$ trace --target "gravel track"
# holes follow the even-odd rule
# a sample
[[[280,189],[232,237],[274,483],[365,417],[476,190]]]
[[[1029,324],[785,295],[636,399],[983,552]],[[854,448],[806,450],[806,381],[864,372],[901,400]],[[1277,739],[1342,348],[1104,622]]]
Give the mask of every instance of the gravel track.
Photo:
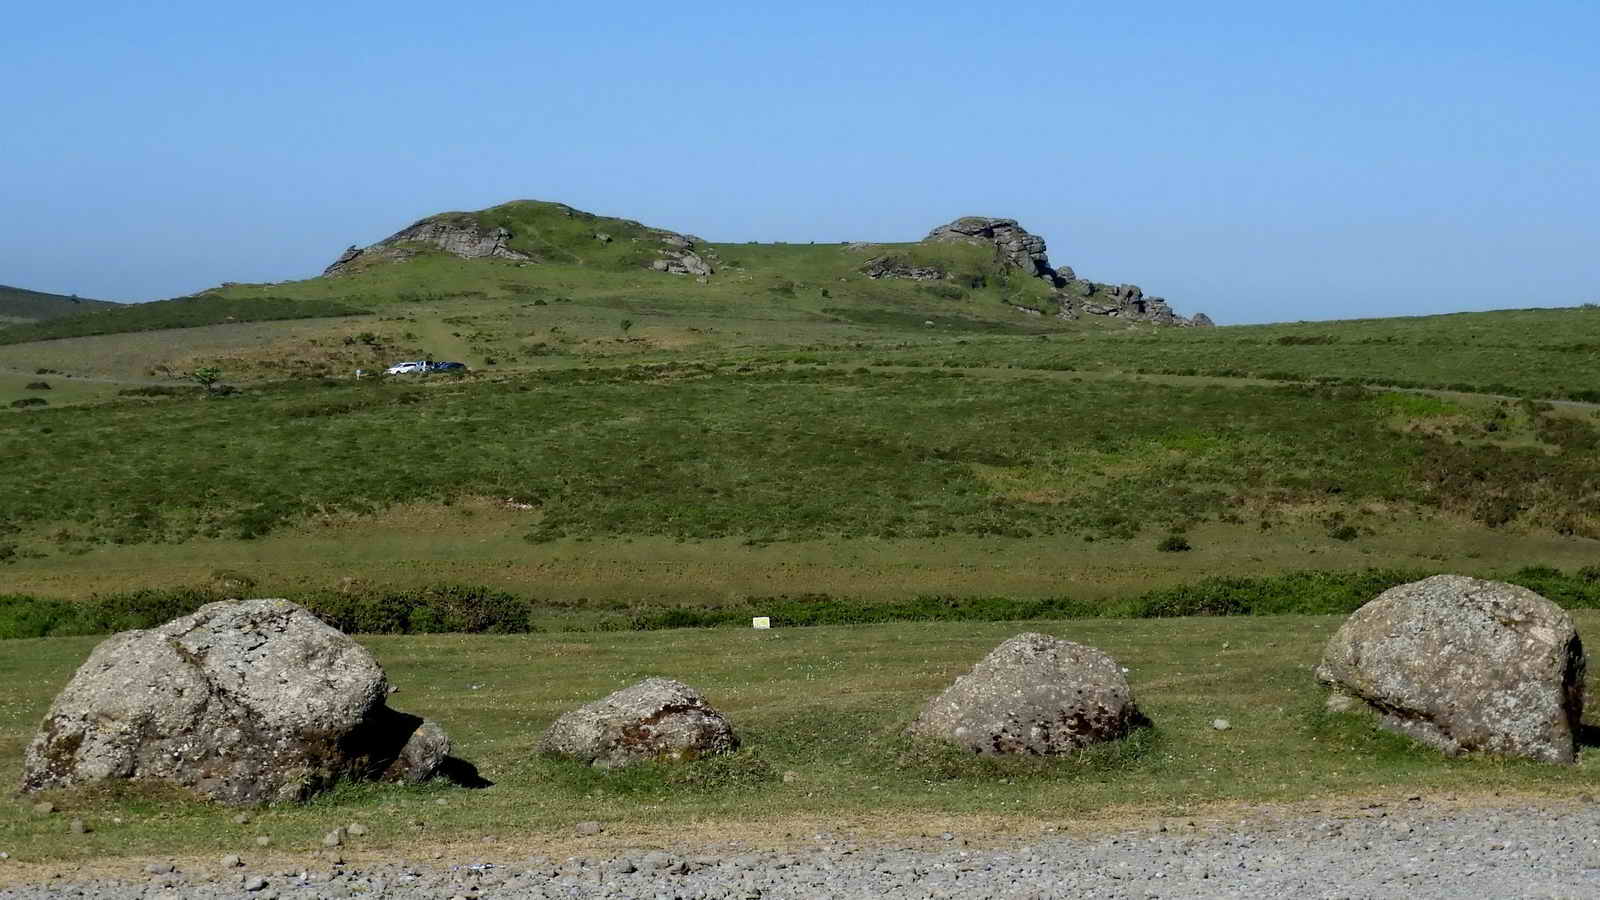
[[[1146,829],[1083,838],[1048,835],[996,849],[969,848],[960,834],[935,836],[930,846],[859,844],[833,835],[818,835],[804,849],[741,853],[736,843],[673,853],[655,850],[596,857],[544,858],[334,866],[324,859],[306,869],[263,871],[246,865],[225,876],[155,872],[142,881],[73,881],[69,876],[41,884],[0,888],[3,900],[72,896],[91,898],[404,898],[813,898],[817,897],[1106,898],[1426,898],[1600,898],[1600,805],[1438,810],[1408,805],[1400,809],[1371,808],[1351,817],[1303,816],[1204,828],[1173,819]]]

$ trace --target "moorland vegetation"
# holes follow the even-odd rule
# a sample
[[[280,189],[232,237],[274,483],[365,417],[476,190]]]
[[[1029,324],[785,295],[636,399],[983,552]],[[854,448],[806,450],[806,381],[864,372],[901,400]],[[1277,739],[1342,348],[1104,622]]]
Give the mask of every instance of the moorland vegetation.
[[[1397,781],[1444,790],[1575,790],[1593,763],[1563,773],[1445,760],[1321,710],[1306,668],[1334,620],[1391,585],[1443,571],[1506,578],[1578,610],[1600,607],[1600,308],[1522,309],[1428,317],[1207,328],[1168,327],[1132,315],[1087,313],[1070,286],[1019,271],[991,246],[964,243],[662,244],[664,231],[621,220],[567,216],[558,204],[513,205],[447,219],[488,238],[479,258],[409,239],[348,255],[334,275],[271,285],[230,284],[181,300],[0,328],[0,595],[0,636],[26,638],[0,657],[0,674],[29,688],[0,709],[0,778],[12,778],[28,731],[97,633],[160,622],[221,596],[288,595],[370,642],[424,715],[452,709],[452,734],[507,785],[540,786],[537,810],[494,798],[441,813],[432,787],[380,798],[355,787],[320,802],[475,834],[584,817],[642,820],[641,797],[680,816],[738,818],[759,789],[776,818],[895,811],[930,817],[1002,812],[1032,821],[1134,801],[1180,815],[1209,803],[1381,791]],[[1014,618],[1108,649],[1134,669],[1135,690],[1162,726],[1125,747],[1054,766],[927,756],[898,740],[907,704],[1015,628]],[[727,760],[608,777],[528,755],[530,734],[560,706],[654,673],[686,678],[722,698],[752,742]],[[140,846],[209,849],[230,840],[207,809],[116,790],[81,801],[141,823]],[[355,379],[353,372],[426,357],[467,361],[466,375]],[[45,832],[22,812],[0,811],[0,823],[48,856]],[[316,830],[316,809],[272,814],[285,836]],[[760,637],[732,629],[755,615],[773,615],[781,629]],[[866,748],[841,754],[830,740],[841,728],[869,736]],[[201,390],[190,375],[210,368],[228,390]],[[1217,714],[1237,723],[1226,735],[1202,727]],[[117,848],[109,829],[83,845]]]

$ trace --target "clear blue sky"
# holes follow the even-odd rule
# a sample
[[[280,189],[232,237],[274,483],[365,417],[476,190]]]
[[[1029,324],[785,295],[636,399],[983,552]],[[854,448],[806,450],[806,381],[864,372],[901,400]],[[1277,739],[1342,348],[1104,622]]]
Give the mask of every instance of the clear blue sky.
[[[663,4],[656,2],[449,4],[402,1],[332,3],[86,2],[8,7],[0,55],[0,283],[125,301],[170,297],[222,282],[310,277],[350,243],[370,243],[429,213],[536,197],[723,240],[911,240],[958,214],[1009,215],[1048,240],[1052,260],[1097,280],[1130,282],[1227,323],[1575,304],[1600,298],[1600,2],[1184,2]]]

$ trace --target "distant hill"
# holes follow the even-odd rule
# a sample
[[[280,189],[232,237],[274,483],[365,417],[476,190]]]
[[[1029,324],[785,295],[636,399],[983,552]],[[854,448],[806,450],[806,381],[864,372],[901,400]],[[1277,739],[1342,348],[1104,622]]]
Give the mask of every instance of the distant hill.
[[[113,302],[40,292],[0,284],[0,324],[12,322],[30,322],[64,317],[94,310],[116,307],[123,305]]]

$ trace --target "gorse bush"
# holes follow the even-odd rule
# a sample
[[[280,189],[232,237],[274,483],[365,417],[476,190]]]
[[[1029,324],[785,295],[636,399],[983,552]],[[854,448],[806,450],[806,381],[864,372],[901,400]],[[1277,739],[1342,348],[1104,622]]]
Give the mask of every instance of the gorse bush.
[[[513,634],[535,631],[531,618],[535,604],[505,592],[474,586],[445,585],[411,590],[313,591],[293,598],[326,623],[348,633],[387,634],[452,633]],[[228,597],[216,588],[176,588],[93,595],[84,601],[74,602],[17,595],[0,595],[0,638],[18,638],[98,634],[155,627]]]
[[[1371,569],[1347,572],[1313,570],[1263,577],[1216,577],[1110,600],[1088,600],[1063,596],[1032,598],[997,596],[920,595],[902,600],[878,601],[819,593],[752,597],[722,605],[661,605],[643,601],[588,617],[574,616],[574,604],[546,602],[483,586],[443,585],[405,589],[373,587],[305,592],[292,598],[330,625],[352,634],[408,634],[441,633],[514,634],[544,630],[541,620],[556,630],[648,631],[685,628],[749,627],[752,616],[768,616],[776,628],[904,622],[994,622],[1048,619],[1266,615],[1334,615],[1350,613],[1389,588],[1437,574],[1427,570]],[[226,597],[216,588],[176,588],[94,595],[80,602],[0,594],[0,639],[93,634],[156,626]],[[1532,567],[1490,577],[1526,587],[1569,609],[1600,609],[1600,565],[1566,573],[1550,567]]]

